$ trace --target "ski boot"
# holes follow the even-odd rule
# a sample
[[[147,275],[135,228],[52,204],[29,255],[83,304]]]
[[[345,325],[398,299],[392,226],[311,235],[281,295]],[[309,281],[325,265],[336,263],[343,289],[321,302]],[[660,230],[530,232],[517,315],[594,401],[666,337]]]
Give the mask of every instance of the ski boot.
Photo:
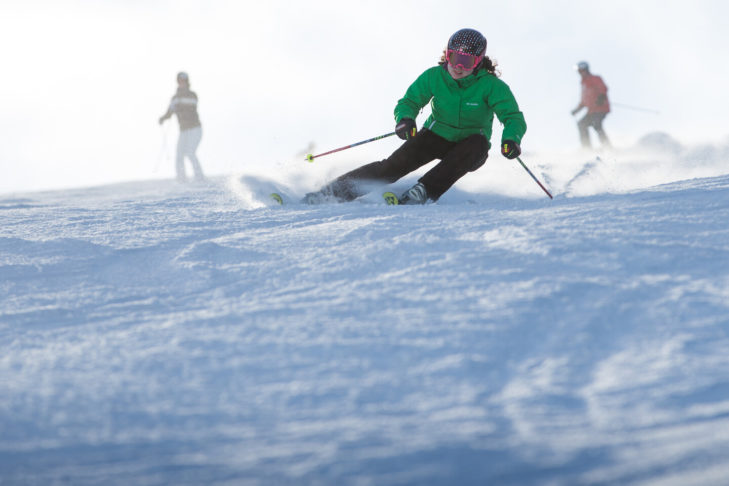
[[[312,205],[317,205],[326,203],[330,201],[331,197],[321,191],[317,191],[315,192],[311,192],[306,194],[303,198],[301,202],[305,204]]]
[[[399,199],[399,205],[408,205],[425,204],[428,200],[427,190],[423,184],[419,182],[412,187],[403,194]]]

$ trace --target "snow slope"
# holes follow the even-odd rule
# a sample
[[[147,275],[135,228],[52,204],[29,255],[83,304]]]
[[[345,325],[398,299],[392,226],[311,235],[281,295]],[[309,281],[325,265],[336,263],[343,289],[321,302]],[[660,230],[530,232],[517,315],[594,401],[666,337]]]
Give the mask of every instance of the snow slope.
[[[518,165],[495,159],[432,206],[388,207],[374,194],[360,202],[314,207],[269,205],[262,175],[233,176],[196,186],[160,181],[0,196],[0,484],[83,484],[546,485],[726,485],[729,471],[729,176],[722,175],[726,149],[712,147],[709,154],[676,147],[647,159],[605,156],[589,163],[525,154],[524,161],[555,190],[556,198],[548,201]],[[283,181],[295,198],[311,180],[294,173]]]

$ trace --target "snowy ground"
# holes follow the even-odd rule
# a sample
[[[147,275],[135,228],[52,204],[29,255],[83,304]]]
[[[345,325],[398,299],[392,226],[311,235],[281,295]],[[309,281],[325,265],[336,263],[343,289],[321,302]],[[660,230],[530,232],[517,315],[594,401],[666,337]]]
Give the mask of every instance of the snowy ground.
[[[603,161],[571,163],[535,156],[523,158],[557,195],[550,202],[519,166],[496,157],[434,205],[389,208],[374,195],[361,202],[314,207],[269,205],[261,178],[232,176],[193,186],[157,181],[0,197],[0,484],[471,485],[727,485],[729,476],[729,181],[726,148],[706,147],[646,157],[602,156]],[[295,174],[285,181],[294,194],[307,182]]]

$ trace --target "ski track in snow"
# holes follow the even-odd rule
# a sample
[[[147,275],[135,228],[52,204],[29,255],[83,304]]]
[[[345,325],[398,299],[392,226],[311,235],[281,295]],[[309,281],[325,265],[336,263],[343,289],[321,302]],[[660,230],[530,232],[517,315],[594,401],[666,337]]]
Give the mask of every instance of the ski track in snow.
[[[729,176],[684,181],[623,193],[537,199],[479,195],[455,190],[438,205],[391,208],[374,199],[339,205],[275,207],[226,179],[187,187],[164,181],[0,197],[0,484],[278,484],[723,485],[729,476]],[[565,192],[576,191],[578,169],[563,177]]]

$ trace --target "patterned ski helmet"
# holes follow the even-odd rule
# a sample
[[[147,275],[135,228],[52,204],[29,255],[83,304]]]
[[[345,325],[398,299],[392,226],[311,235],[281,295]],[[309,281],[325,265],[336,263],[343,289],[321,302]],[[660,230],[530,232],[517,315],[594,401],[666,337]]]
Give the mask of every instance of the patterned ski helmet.
[[[581,61],[577,63],[575,67],[576,70],[581,71],[579,70],[589,71],[589,67],[588,63],[584,61]]]
[[[487,43],[486,39],[481,33],[476,30],[468,28],[464,28],[454,33],[449,39],[447,48],[475,56],[481,56],[485,54]]]

